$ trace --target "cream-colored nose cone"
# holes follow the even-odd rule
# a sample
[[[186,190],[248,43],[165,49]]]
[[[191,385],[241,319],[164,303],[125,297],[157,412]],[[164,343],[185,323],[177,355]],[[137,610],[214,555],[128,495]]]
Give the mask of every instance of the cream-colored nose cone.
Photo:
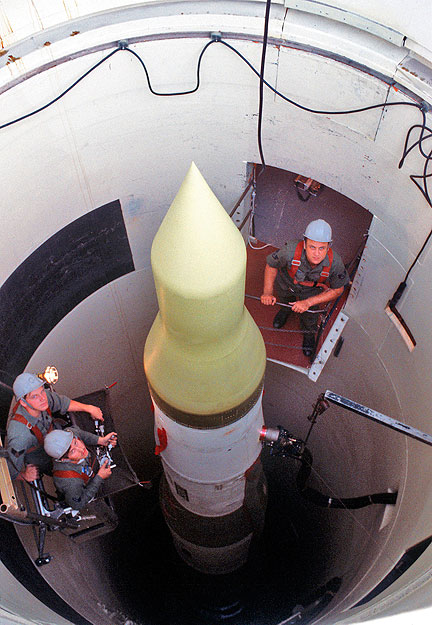
[[[262,381],[265,367],[265,348],[260,332],[244,306],[244,293],[246,262],[246,252],[243,238],[193,162],[153,241],[151,259],[160,311],[147,338],[144,355],[144,366],[152,393],[158,403],[183,413],[203,416],[221,414],[250,400]]]

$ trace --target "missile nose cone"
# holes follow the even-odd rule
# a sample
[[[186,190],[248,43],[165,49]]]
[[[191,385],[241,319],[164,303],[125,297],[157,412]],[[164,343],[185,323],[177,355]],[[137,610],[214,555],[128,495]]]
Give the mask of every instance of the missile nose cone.
[[[187,337],[187,341],[197,343],[214,339],[228,333],[238,322],[243,313],[246,253],[242,236],[206,182],[193,162],[153,241],[151,259],[160,311],[164,324],[179,336]]]
[[[151,256],[153,272],[158,281],[186,297],[197,298],[207,298],[225,289],[245,272],[246,254],[243,238],[193,162],[153,241]]]
[[[246,251],[242,236],[194,164],[192,164],[153,241],[151,256],[152,267],[160,311],[147,338],[144,357],[146,375],[154,397],[184,412],[198,414],[220,413],[245,401],[260,388],[265,366],[265,347],[260,333],[244,305]]]

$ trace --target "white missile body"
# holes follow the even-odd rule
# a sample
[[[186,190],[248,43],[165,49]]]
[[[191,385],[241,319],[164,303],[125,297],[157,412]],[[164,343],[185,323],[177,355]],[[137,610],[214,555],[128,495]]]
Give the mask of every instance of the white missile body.
[[[204,516],[214,517],[229,514],[241,507],[244,502],[246,477],[244,472],[255,463],[260,454],[261,446],[257,435],[263,424],[261,396],[254,407],[241,419],[233,424],[213,430],[190,428],[177,423],[165,415],[156,406],[155,411],[155,427],[165,429],[169,443],[165,451],[161,454],[164,470],[174,496],[178,502],[191,512]]]

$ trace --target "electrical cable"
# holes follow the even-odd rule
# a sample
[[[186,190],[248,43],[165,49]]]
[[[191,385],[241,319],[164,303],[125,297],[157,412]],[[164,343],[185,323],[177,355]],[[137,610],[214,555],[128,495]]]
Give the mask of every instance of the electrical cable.
[[[67,88],[57,96],[50,101],[46,104],[32,111],[6,123],[0,125],[0,130],[19,122],[32,116],[46,109],[58,101],[70,91],[86,77],[98,67],[122,49],[121,47],[118,47],[94,65],[76,80]]]
[[[297,475],[296,481],[297,487],[301,494],[316,505],[323,507],[330,508],[356,509],[365,507],[374,504],[395,505],[397,498],[397,492],[390,492],[378,493],[350,498],[332,497],[323,494],[313,488],[307,487],[306,483],[310,476],[312,469],[313,458],[309,449],[305,447],[302,455],[300,459],[301,467]]]
[[[315,109],[302,105],[295,101],[285,96],[263,78],[263,83],[273,92],[284,100],[296,107],[304,111],[322,115],[339,115],[359,113],[375,109],[393,106],[412,106],[422,111],[422,105],[414,102],[384,102],[355,109],[334,111]],[[219,42],[230,49],[241,58],[256,75],[260,78],[260,73],[254,67],[241,53],[228,43],[221,39]]]
[[[0,519],[7,521],[16,525],[28,526],[29,525],[36,526],[40,524],[36,521],[30,520],[27,521],[23,520],[18,520],[6,514],[0,514]]]
[[[269,22],[271,0],[266,0],[266,7],[264,23],[264,29],[261,60],[261,70],[259,76],[259,98],[258,121],[257,129],[258,141],[258,146],[261,162],[261,168],[258,176],[262,175],[265,171],[266,167],[262,144],[262,117],[263,111],[264,89],[264,80],[265,62],[267,46]]]
[[[331,499],[341,501],[342,505],[341,508],[344,508],[353,521],[362,531],[375,546],[381,549],[380,543],[376,537],[376,533],[373,533],[368,530],[353,511],[354,510],[344,505],[344,499],[339,497],[334,491],[334,490],[311,463],[309,465],[310,469],[323,484],[328,492],[332,494]],[[387,554],[383,554],[383,557],[389,561],[393,569],[397,564],[397,562]],[[297,461],[301,461],[301,457],[297,456],[292,458]],[[345,578],[345,573],[340,576]],[[390,493],[385,493],[383,494],[387,495]]]
[[[423,123],[412,126],[408,131],[403,152],[398,168],[402,167],[406,157],[412,149],[418,146],[421,154],[426,160],[426,168],[429,161],[432,160],[432,153],[426,154],[423,150],[422,143],[432,135],[424,136],[426,130],[432,133],[432,130],[426,126],[426,117],[423,104],[414,102],[384,102],[355,109],[343,110],[339,111],[314,109],[303,105],[285,96],[263,78],[262,82],[274,93],[282,99],[303,111],[321,115],[331,115],[329,116],[339,115],[354,114],[380,108],[399,106],[410,106],[418,109],[422,113]],[[241,53],[228,43],[221,39],[219,42],[231,50],[242,59],[255,74],[261,79],[260,74],[246,58]],[[409,139],[412,130],[417,127],[421,128],[420,137],[417,141],[408,148]],[[420,188],[430,206],[432,207],[432,201],[427,190],[425,192]],[[423,174],[415,177],[424,178],[426,173],[424,170]]]
[[[267,248],[265,247],[270,247],[270,244],[265,244],[260,247],[254,246],[251,242],[251,238],[255,238],[253,237],[248,237],[248,245],[252,248],[250,249],[256,250],[258,251]]]
[[[411,126],[407,133],[404,146],[402,157],[398,165],[399,170],[402,167],[408,154],[418,145],[421,154],[425,159],[424,169],[422,175],[417,175],[411,174],[410,178],[420,191],[428,203],[432,206],[427,184],[427,180],[432,174],[427,173],[428,164],[432,157],[432,150],[427,154],[423,151],[422,142],[432,137],[432,130],[426,126],[426,116],[423,106],[421,108],[423,123]],[[396,306],[402,295],[407,285],[407,280],[412,270],[417,263],[420,257],[428,243],[432,235],[432,228],[423,244],[409,268],[403,280],[399,285],[392,297],[388,303],[390,309],[399,316]],[[409,139],[413,130],[418,128],[420,129],[419,139],[408,148]],[[418,179],[423,180],[423,187],[419,184]],[[425,136],[426,130],[430,133]]]
[[[197,79],[196,86],[192,89],[185,91],[164,93],[156,92],[152,87],[148,71],[140,56],[133,50],[121,43],[118,47],[95,64],[68,87],[57,96],[44,105],[26,114],[0,125],[0,130],[26,119],[46,109],[61,99],[76,86],[86,77],[115,54],[120,51],[127,51],[137,58],[145,72],[149,89],[152,94],[158,96],[174,96],[191,94],[197,91],[200,85],[200,68],[203,55],[209,46],[218,40],[215,39],[210,41],[205,45],[200,54],[197,65]]]
[[[138,54],[133,50],[128,47],[123,47],[122,49],[130,53],[136,57],[143,68],[145,73],[149,89],[152,94],[156,96],[163,97],[169,97],[183,95],[187,95],[195,93],[199,89],[200,83],[200,69],[203,56],[209,46],[219,41],[216,39],[212,39],[205,45],[200,54],[198,60],[197,64],[196,77],[196,83],[195,87],[189,90],[176,92],[166,92],[168,93],[157,92],[152,88],[150,79],[149,74],[144,62]]]
[[[424,122],[420,125],[415,125],[410,128],[407,135],[403,154],[399,164],[400,168],[409,152],[418,145],[422,155],[428,161],[432,158],[431,154],[427,155],[421,147],[422,142],[432,135],[425,137],[423,132],[427,129],[432,134],[432,130],[426,127],[426,120],[424,108],[421,104],[413,102],[386,102],[350,110],[334,111],[315,109],[304,106],[284,95],[264,79],[263,73],[255,69],[245,56],[228,43],[218,37],[212,39],[205,45],[200,53],[197,64],[197,79],[195,87],[189,90],[163,93],[155,91],[151,85],[149,74],[144,62],[138,54],[124,43],[119,43],[118,47],[94,65],[62,92],[46,104],[26,114],[0,125],[0,130],[19,122],[44,110],[59,100],[71,90],[98,67],[119,51],[129,52],[137,58],[144,70],[150,92],[156,96],[162,97],[184,95],[195,93],[200,87],[200,69],[203,55],[212,43],[221,43],[239,56],[256,75],[260,78],[260,82],[285,101],[306,112],[323,115],[339,115],[359,113],[374,109],[395,106],[411,106],[421,110]],[[412,130],[417,127],[421,128],[420,138],[408,148],[409,137]],[[266,0],[265,40],[267,44],[269,15],[267,14],[271,0]],[[265,63],[265,51],[263,50],[262,64]],[[432,206],[432,202],[427,194],[428,203]],[[265,166],[264,158],[261,163]],[[419,177],[424,178],[424,173]]]
[[[221,43],[238,55],[269,89],[285,101],[306,112],[323,115],[339,115],[359,113],[374,109],[395,106],[411,106],[420,110],[423,115],[423,124],[412,126],[408,132],[402,158],[399,164],[400,169],[407,155],[418,144],[422,155],[428,160],[432,159],[431,153],[427,156],[421,147],[421,143],[430,136],[424,137],[423,134],[426,129],[432,133],[431,129],[427,128],[425,115],[422,104],[411,102],[384,102],[355,109],[336,111],[323,110],[306,107],[282,94],[265,79],[241,53],[228,43],[219,38],[214,38],[206,44],[200,53],[197,65],[197,82],[195,87],[189,90],[163,93],[157,92],[152,88],[150,78],[145,64],[139,55],[125,44],[121,44],[114,50],[94,65],[62,92],[46,104],[26,114],[0,125],[0,130],[41,112],[59,100],[76,86],[81,81],[98,67],[119,51],[125,51],[134,55],[142,66],[145,72],[150,92],[154,95],[162,97],[184,95],[195,93],[199,89],[200,83],[200,70],[202,58],[208,47],[214,43]],[[416,127],[422,128],[420,139],[407,149],[410,132]],[[268,18],[267,18],[266,29],[268,29]],[[270,0],[266,3],[270,5]]]
[[[371,542],[375,544],[376,547],[380,547],[379,541],[377,539],[375,533],[373,534],[365,527],[354,512],[350,509],[346,508],[347,513],[352,519],[356,525],[358,525],[367,536]],[[335,498],[338,498],[331,487],[317,470],[312,465],[311,468],[312,471],[321,482],[322,482],[329,492],[334,494]],[[395,560],[387,554],[382,554],[388,561],[392,566],[393,569],[397,564],[397,561]]]

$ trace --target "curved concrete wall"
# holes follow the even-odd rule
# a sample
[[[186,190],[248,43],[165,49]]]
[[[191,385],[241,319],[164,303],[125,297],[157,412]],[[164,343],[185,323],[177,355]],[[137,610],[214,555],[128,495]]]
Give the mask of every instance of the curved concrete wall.
[[[142,365],[142,346],[157,309],[149,261],[151,241],[193,159],[226,209],[231,209],[246,184],[246,162],[259,162],[257,139],[258,79],[240,58],[221,43],[213,43],[202,58],[200,90],[187,96],[161,97],[150,94],[140,62],[125,49],[116,53],[57,103],[38,114],[0,131],[0,144],[4,158],[2,182],[5,237],[1,248],[1,282],[5,281],[30,255],[68,224],[97,208],[119,199],[135,270],[119,277],[83,300],[53,328],[35,353],[28,353],[29,367],[36,369],[50,360],[61,372],[61,392],[78,396],[118,380],[112,396],[117,406],[127,406],[126,420],[135,417],[136,431],[125,431],[126,446],[146,470],[152,467],[151,418]],[[417,108],[400,106],[347,115],[319,115],[300,110],[265,90],[263,144],[267,164],[312,177],[355,200],[374,215],[364,261],[365,268],[357,295],[349,300],[351,348],[344,363],[349,376],[334,370],[334,389],[350,397],[351,381],[365,378],[359,401],[365,402],[372,391],[378,405],[371,406],[429,433],[431,391],[424,374],[431,368],[432,342],[429,327],[431,291],[427,281],[432,262],[429,244],[412,273],[400,309],[418,344],[410,353],[383,310],[432,227],[432,210],[408,176],[423,171],[424,159],[414,150],[401,170],[397,168],[408,129],[422,120]],[[215,30],[259,69],[264,8],[263,2],[156,2],[122,6],[120,2],[92,4],[94,14],[86,15],[80,3],[2,2],[3,54],[0,58],[1,124],[45,105],[113,49],[118,40],[130,40],[130,47],[144,60],[154,89],[163,93],[194,88],[197,58]],[[381,23],[403,35],[395,43],[367,32],[356,14],[342,21],[290,7],[295,3],[273,2],[265,79],[288,97],[310,108],[329,111],[356,108],[383,102],[413,102],[414,96],[430,100],[430,72],[417,50],[427,57],[428,34],[424,30],[428,10],[414,2],[409,25],[401,22],[395,9]],[[338,612],[354,604],[381,580],[408,547],[432,534],[431,455],[418,442],[390,436],[368,425],[369,467],[363,465],[365,456],[351,452],[357,473],[366,472],[365,483],[375,486],[374,471],[379,464],[401,494],[392,522],[375,536],[370,555],[350,577],[336,604]],[[299,388],[306,384],[301,375],[283,370],[273,373]],[[363,17],[380,23],[370,2],[365,3]],[[327,443],[317,443],[324,467]],[[320,391],[311,384],[303,392],[309,397]],[[138,433],[143,442],[139,450],[134,443]],[[395,90],[386,78],[407,89]],[[337,6],[354,11],[348,2]],[[363,373],[373,359],[370,371],[369,377]],[[343,476],[334,476],[343,487]],[[416,76],[409,68],[416,62]],[[375,518],[369,530],[380,524]]]

